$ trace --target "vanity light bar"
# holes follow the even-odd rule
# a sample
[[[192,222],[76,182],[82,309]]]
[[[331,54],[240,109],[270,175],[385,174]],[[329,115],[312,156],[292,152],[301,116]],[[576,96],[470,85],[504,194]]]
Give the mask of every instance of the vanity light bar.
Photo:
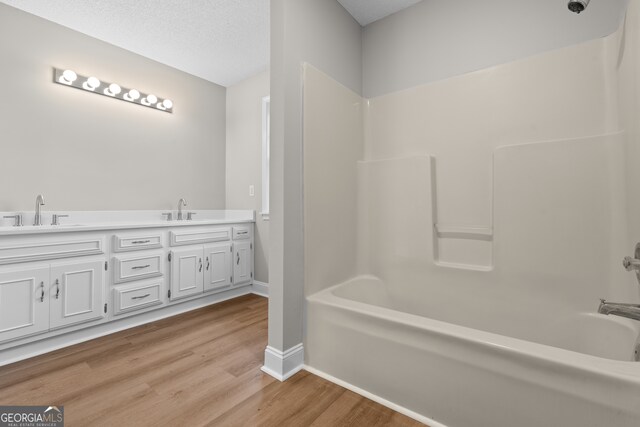
[[[173,113],[173,102],[169,99],[158,99],[156,95],[142,93],[135,89],[130,89],[122,87],[115,83],[104,82],[93,76],[86,77],[77,74],[71,70],[62,70],[54,68],[54,83],[56,83],[109,97],[163,111]]]

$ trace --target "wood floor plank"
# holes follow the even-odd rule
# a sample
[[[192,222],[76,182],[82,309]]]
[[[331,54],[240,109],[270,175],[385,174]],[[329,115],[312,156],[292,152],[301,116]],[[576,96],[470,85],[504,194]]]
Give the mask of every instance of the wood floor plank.
[[[0,387],[5,387],[17,383],[40,377],[54,371],[58,371],[81,362],[87,363],[94,357],[102,355],[106,352],[114,354],[132,345],[124,338],[122,339],[115,339],[111,342],[96,342],[95,347],[87,346],[74,352],[55,354],[60,352],[60,350],[33,358],[23,362],[5,367],[6,369],[0,367]]]
[[[66,426],[173,426],[178,425],[209,426],[415,426],[419,423],[330,382],[304,371],[282,383],[260,371],[267,343],[268,303],[265,298],[249,295],[103,337],[0,368],[0,405],[65,405]]]
[[[273,426],[309,426],[345,389],[304,372],[300,372],[288,380],[288,387],[283,387],[279,384],[274,383],[255,394],[213,421],[208,425],[231,425],[235,426],[248,425]]]
[[[81,425],[86,426],[95,424],[102,420],[108,421],[111,417],[111,413],[116,407],[118,412],[126,408],[136,408],[149,396],[157,396],[154,390],[146,384],[134,381],[111,384],[108,388],[102,388],[101,393],[84,393],[80,395],[76,395],[73,399],[65,399],[65,407],[72,407],[73,411],[66,411],[66,421],[68,425]],[[110,396],[108,400],[103,398],[106,393]]]

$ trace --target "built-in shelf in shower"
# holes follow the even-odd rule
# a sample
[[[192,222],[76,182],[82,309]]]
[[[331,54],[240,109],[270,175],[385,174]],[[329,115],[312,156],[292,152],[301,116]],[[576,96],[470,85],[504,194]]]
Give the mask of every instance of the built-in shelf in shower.
[[[477,271],[491,271],[493,267],[493,229],[489,227],[437,223],[437,194],[435,182],[435,159],[431,156],[424,155],[398,158],[369,160],[358,162],[360,210],[362,216],[360,236],[366,236],[361,245],[368,251],[371,260],[380,270],[385,262],[395,266],[405,263],[420,263],[428,260],[440,267]]]
[[[478,240],[489,241],[493,241],[493,231],[491,228],[481,227],[455,226],[450,225],[434,224],[434,231],[437,233],[438,237],[447,238],[454,238]]]
[[[434,263],[441,267],[461,269],[477,271],[491,271],[493,267],[493,229],[485,227],[455,226],[451,225],[434,224]]]

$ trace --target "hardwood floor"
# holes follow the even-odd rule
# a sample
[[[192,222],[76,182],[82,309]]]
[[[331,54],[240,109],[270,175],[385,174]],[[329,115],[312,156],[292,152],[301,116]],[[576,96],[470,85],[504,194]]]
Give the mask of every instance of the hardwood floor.
[[[267,299],[253,295],[243,297],[124,331],[0,368],[0,405],[64,405],[67,426],[298,426],[413,426],[422,424],[303,370],[283,384],[260,371],[267,339]]]

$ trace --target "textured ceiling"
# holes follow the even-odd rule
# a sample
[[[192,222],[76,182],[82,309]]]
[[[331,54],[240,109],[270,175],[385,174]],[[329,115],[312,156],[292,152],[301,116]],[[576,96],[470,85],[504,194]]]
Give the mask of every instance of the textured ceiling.
[[[0,1],[4,3],[149,58],[223,86],[230,86],[267,68],[269,61],[269,0],[4,0]],[[345,8],[363,26],[419,2],[421,0],[338,0]]]
[[[221,85],[230,86],[265,69],[269,61],[269,0],[45,0],[0,0],[2,2],[104,41]]]
[[[343,6],[358,22],[361,26],[365,26],[373,22],[420,2],[422,0],[338,0]]]

